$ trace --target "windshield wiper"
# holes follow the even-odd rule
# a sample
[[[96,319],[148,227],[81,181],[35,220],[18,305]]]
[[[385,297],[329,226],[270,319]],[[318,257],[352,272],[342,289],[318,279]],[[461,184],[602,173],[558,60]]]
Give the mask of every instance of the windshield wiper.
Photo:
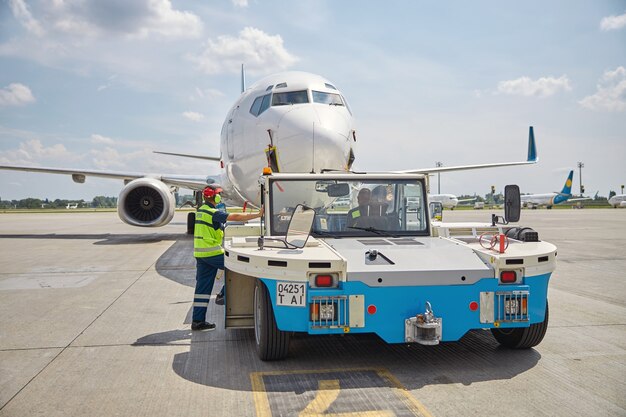
[[[325,231],[313,230],[312,233],[314,235],[327,236],[339,239],[343,236],[338,236],[331,232]]]
[[[366,231],[374,233],[383,236],[398,237],[398,236],[386,230],[377,229],[372,227],[353,227],[349,226],[348,228],[350,229],[354,229]]]

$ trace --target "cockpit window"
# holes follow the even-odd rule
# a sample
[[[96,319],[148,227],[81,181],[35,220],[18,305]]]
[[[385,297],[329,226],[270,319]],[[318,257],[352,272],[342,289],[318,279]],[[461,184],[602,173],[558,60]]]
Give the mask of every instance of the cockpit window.
[[[317,91],[312,91],[313,101],[315,103],[329,104],[330,105],[344,106],[343,100],[339,94],[329,93]]]
[[[270,91],[273,87],[273,85],[271,85],[267,87],[265,91]]]
[[[352,112],[350,107],[346,99],[344,98],[346,97],[341,96],[344,103],[347,109],[352,116]]]
[[[276,106],[298,104],[307,103],[309,102],[308,95],[306,89],[301,91],[296,91],[276,93],[273,94],[272,102],[272,106]]]
[[[263,97],[257,97],[254,101],[250,109],[250,113],[256,116],[259,114],[259,110],[262,102]]]
[[[262,113],[269,108],[271,94],[266,94],[263,98],[260,109],[258,114],[260,114]]]
[[[337,90],[336,87],[328,83],[325,83],[325,86],[330,89]]]
[[[250,109],[250,113],[254,115],[255,116],[257,116],[266,110],[269,106],[270,101],[271,93],[263,96],[257,97],[254,101]]]

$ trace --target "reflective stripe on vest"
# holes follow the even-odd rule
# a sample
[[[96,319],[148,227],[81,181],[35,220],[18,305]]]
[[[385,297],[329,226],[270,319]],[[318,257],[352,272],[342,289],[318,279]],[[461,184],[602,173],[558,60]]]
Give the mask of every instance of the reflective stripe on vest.
[[[353,212],[352,213],[352,217],[353,219],[356,218],[360,217],[360,209],[359,211],[358,209]]]
[[[212,217],[218,210],[205,204],[199,208],[196,214],[196,218],[194,232],[194,256],[199,258],[216,256],[224,253],[222,246],[223,232],[220,228],[216,229],[213,226]]]

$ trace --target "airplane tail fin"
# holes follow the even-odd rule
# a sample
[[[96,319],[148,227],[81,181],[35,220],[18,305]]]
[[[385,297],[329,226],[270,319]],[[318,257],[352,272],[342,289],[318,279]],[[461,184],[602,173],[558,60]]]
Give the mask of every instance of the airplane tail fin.
[[[535,142],[534,131],[532,126],[530,126],[529,129],[528,155],[527,161],[530,162],[537,162],[538,160],[536,146]]]
[[[563,188],[560,194],[571,195],[571,190],[573,178],[573,170],[571,170],[568,176]]]

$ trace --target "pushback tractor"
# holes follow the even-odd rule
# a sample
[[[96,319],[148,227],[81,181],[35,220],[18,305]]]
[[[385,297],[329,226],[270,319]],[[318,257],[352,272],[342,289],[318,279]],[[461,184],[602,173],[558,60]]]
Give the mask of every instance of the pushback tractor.
[[[265,212],[261,225],[230,225],[225,228],[225,328],[254,328],[257,355],[263,360],[276,360],[288,356],[291,335],[295,332],[317,335],[356,333],[374,333],[388,343],[416,343],[428,345],[457,341],[472,329],[490,329],[499,344],[515,349],[532,348],[542,341],[548,325],[548,283],[556,264],[556,246],[540,241],[535,230],[508,224],[519,220],[520,205],[519,188],[507,185],[504,217],[495,216],[487,223],[445,223],[435,219],[438,207],[427,200],[427,176],[419,174],[366,174],[329,172],[320,174],[270,174],[259,178]]]

